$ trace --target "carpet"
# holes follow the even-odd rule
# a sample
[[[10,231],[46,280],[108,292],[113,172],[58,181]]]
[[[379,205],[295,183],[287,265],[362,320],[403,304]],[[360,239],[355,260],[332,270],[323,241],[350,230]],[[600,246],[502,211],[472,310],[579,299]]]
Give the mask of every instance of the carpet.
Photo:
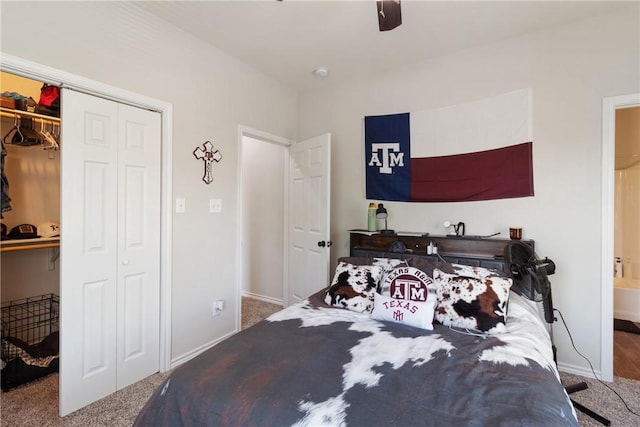
[[[614,319],[614,330],[638,334],[640,334],[640,324],[631,321],[618,319]]]
[[[273,304],[249,297],[242,296],[242,304],[241,321],[242,329],[245,329],[264,319],[274,313],[283,309],[282,305]]]

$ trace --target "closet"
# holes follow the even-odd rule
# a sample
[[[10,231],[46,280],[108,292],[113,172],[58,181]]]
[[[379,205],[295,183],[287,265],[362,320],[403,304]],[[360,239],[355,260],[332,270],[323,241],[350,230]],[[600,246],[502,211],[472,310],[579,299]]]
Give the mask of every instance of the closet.
[[[0,92],[14,95],[3,97],[0,126],[0,135],[4,143],[3,184],[3,232],[0,248],[2,346],[2,389],[6,390],[58,370],[59,283],[60,159],[58,144],[60,133],[60,121],[58,117],[34,112],[34,105],[39,99],[42,83],[2,72]],[[31,355],[38,355],[35,361],[23,362]],[[5,195],[11,198],[8,205],[4,203]]]
[[[45,249],[47,272],[56,256],[50,257],[49,251],[59,251],[59,268],[50,274],[53,282],[47,285],[60,295],[60,414],[65,415],[158,371],[159,367],[160,242],[161,148],[161,118],[159,113],[123,104],[110,100],[63,88],[61,94],[60,150],[56,153],[57,169],[55,203],[47,207],[47,213],[56,211],[61,230],[60,247]],[[38,186],[41,171],[47,167],[42,164],[28,168],[20,168],[20,184]],[[3,253],[2,288],[5,301],[5,288],[14,287],[5,277],[5,258]],[[11,195],[15,187],[9,179]],[[18,271],[13,275],[20,276],[24,271]]]
[[[1,108],[0,135],[5,143],[6,155],[4,159],[4,171],[8,180],[11,210],[3,212],[1,223],[7,226],[7,233],[20,224],[30,224],[36,227],[50,223],[60,224],[60,150],[49,143],[42,134],[52,135],[59,141],[60,125],[60,118],[19,110],[6,106]],[[57,250],[51,250],[59,246],[59,237],[48,237],[16,240],[3,240],[0,244],[2,255],[2,302],[32,296],[38,292],[45,293],[57,292],[59,287],[57,265]],[[43,83],[2,72],[0,76],[0,92],[15,92],[37,100]],[[25,136],[25,139],[37,133],[42,143],[33,145],[19,144],[20,136],[28,126],[35,132]],[[44,258],[46,262],[39,263],[37,258]],[[2,105],[7,105],[5,96]]]

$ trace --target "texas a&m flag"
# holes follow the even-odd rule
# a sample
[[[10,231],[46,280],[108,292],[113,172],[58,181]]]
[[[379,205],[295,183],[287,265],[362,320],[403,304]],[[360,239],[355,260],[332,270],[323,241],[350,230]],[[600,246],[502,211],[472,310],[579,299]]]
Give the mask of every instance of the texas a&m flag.
[[[471,103],[420,112],[364,117],[366,188],[366,198],[376,200],[422,202],[439,202],[472,201],[534,196],[531,131],[531,89],[524,89]]]

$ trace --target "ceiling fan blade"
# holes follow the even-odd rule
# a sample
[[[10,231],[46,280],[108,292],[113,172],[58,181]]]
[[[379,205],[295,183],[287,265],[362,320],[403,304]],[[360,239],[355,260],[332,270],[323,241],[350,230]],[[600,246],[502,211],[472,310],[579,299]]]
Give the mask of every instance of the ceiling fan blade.
[[[402,24],[401,7],[400,0],[381,0],[376,2],[379,27],[379,31],[387,31],[395,28]]]

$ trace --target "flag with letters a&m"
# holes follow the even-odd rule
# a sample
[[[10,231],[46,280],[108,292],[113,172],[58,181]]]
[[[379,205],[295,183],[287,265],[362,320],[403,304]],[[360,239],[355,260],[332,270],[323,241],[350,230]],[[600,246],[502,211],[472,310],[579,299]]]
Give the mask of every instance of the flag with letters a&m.
[[[414,113],[368,116],[364,117],[364,136],[366,188],[366,198],[372,200],[420,202],[441,202],[474,201],[534,196],[531,125],[531,89],[526,89],[467,104]]]

